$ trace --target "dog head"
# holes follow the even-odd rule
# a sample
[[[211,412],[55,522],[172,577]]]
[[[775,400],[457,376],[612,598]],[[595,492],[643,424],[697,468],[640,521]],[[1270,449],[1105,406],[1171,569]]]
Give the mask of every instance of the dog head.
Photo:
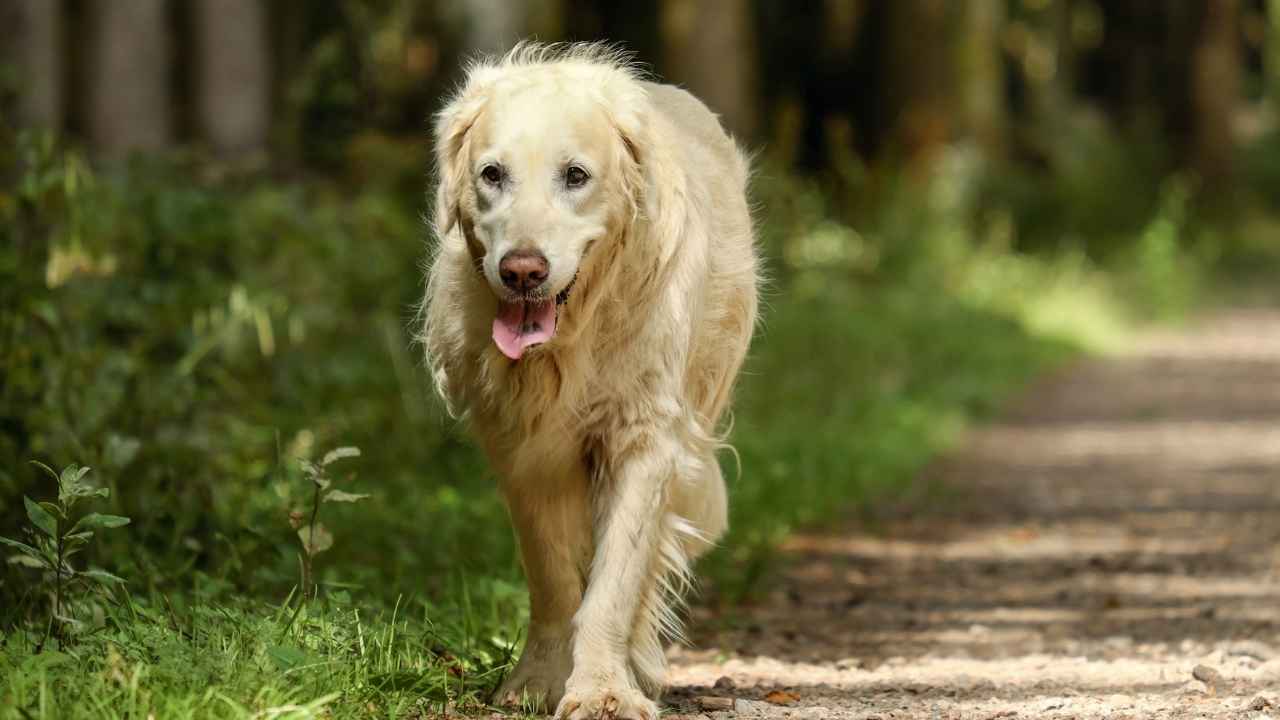
[[[437,194],[436,229],[443,242],[451,237],[463,240],[478,272],[497,300],[492,337],[498,348],[511,359],[519,359],[528,347],[551,341],[569,294],[581,274],[591,271],[589,256],[602,245],[612,242],[637,213],[640,183],[637,147],[644,93],[630,73],[616,62],[602,62],[598,56],[509,57],[498,63],[473,67],[460,93],[438,115],[435,140],[440,181]]]

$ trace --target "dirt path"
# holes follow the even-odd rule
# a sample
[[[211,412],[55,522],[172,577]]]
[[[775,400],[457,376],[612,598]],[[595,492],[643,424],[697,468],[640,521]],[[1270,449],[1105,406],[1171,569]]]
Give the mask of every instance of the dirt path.
[[[860,718],[1280,718],[1280,311],[1243,310],[1220,314],[1187,331],[1147,337],[1127,355],[1079,363],[1040,384],[998,422],[974,432],[962,448],[930,471],[958,496],[912,517],[894,518],[875,530],[795,537],[773,593],[728,629],[701,610],[694,615],[694,649],[674,650],[668,706],[676,715]],[[790,707],[762,701],[771,690],[799,696]],[[704,697],[737,698],[727,711]]]

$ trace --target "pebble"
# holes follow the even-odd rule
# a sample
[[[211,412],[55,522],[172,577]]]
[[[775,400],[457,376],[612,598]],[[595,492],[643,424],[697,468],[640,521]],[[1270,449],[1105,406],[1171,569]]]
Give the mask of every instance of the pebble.
[[[1223,679],[1222,675],[1215,669],[1209,666],[1201,664],[1194,667],[1192,671],[1192,675],[1195,679],[1205,683],[1211,690],[1222,683]]]
[[[731,690],[736,688],[736,685],[732,678],[728,676],[721,676],[714,683],[713,688],[719,690]]]
[[[823,706],[811,706],[799,709],[791,713],[790,717],[799,720],[822,720],[831,716],[831,711],[827,708]]]
[[[1274,707],[1272,702],[1264,696],[1257,696],[1251,701],[1247,707],[1248,711],[1258,712],[1262,712]]]

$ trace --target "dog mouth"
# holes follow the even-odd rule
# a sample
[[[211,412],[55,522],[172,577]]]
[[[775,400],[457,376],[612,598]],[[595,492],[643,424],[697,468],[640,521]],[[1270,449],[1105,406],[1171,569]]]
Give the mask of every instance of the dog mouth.
[[[526,296],[510,298],[499,298],[499,307],[492,326],[492,337],[499,350],[511,360],[520,360],[526,349],[549,341],[555,334],[560,306],[567,302],[577,276],[553,298],[545,296]]]

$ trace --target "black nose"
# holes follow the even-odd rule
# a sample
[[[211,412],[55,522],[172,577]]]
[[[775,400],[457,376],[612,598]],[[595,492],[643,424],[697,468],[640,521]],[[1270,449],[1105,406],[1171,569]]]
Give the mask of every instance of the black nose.
[[[549,263],[543,254],[535,250],[513,250],[505,255],[500,262],[499,273],[504,285],[513,291],[520,293],[526,293],[538,287],[546,281],[549,273]]]

